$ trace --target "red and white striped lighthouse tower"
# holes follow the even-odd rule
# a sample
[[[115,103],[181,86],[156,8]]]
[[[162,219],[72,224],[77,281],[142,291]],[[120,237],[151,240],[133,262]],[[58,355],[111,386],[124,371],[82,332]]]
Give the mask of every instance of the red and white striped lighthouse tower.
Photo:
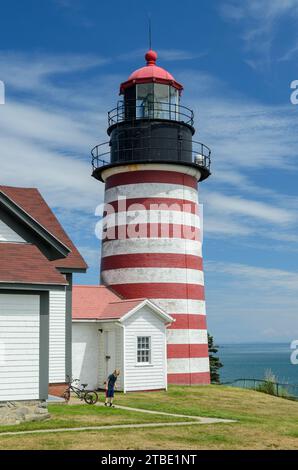
[[[131,74],[127,81],[121,84],[120,90],[123,100],[109,114],[108,134],[110,138],[108,150],[103,143],[93,148],[93,176],[105,183],[106,216],[102,251],[101,274],[102,282],[125,298],[149,298],[173,317],[175,321],[168,330],[167,345],[168,383],[193,385],[210,382],[202,258],[202,253],[198,199],[198,182],[210,176],[210,151],[208,147],[191,139],[194,133],[193,112],[181,105],[180,98],[183,87],[164,69],[156,65],[157,54],[150,49],[145,56],[147,64]]]

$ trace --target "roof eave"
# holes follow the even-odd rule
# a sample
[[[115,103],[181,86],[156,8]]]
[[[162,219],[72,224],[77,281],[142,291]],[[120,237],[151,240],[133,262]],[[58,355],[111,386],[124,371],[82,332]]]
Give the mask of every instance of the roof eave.
[[[8,286],[10,287],[19,288],[17,289],[24,287],[28,288],[32,287],[39,287],[37,286],[43,287],[47,286],[58,287],[65,287],[69,284],[66,282],[55,282],[51,281],[47,282],[42,282],[18,280],[13,280],[15,281],[9,280],[10,281],[4,280],[0,280],[0,289],[7,288]]]
[[[32,230],[55,250],[56,250],[59,255],[66,257],[71,251],[68,247],[57,238],[42,225],[38,222],[8,196],[7,196],[5,192],[0,189],[0,203],[15,216],[19,218],[28,228]]]
[[[158,83],[172,86],[177,89],[178,89],[180,93],[182,92],[183,88],[183,86],[175,80],[167,79],[152,77],[146,77],[142,78],[137,78],[128,80],[120,84],[120,94],[123,94],[125,90],[126,89],[135,85],[135,84],[152,83]]]
[[[146,305],[150,307],[155,313],[165,321],[165,323],[171,323],[175,321],[172,317],[165,312],[159,307],[151,301],[149,299],[145,299],[139,304],[124,315],[119,319],[119,322],[123,323],[125,321],[133,315],[141,308]]]
[[[87,267],[70,267],[56,266],[56,269],[60,272],[64,274],[77,273],[86,273],[88,268],[88,265],[85,266]]]
[[[115,318],[109,318],[105,319],[95,318],[72,318],[72,321],[75,322],[79,323],[86,322],[100,323],[109,322],[119,322],[119,317]]]

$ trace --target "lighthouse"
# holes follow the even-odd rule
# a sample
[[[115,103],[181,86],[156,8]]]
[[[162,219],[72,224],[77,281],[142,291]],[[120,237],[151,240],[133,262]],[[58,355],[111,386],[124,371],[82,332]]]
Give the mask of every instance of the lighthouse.
[[[210,149],[202,143],[192,140],[195,132],[193,112],[181,104],[182,87],[168,71],[157,65],[157,53],[150,49],[145,56],[146,64],[134,72],[120,86],[120,99],[114,109],[108,113],[108,130],[109,141],[92,148],[93,177],[105,184],[105,207],[101,262],[101,282],[125,299],[148,298],[176,320],[167,329],[167,371],[168,383],[190,385],[210,383],[202,252],[201,225],[198,196],[198,183],[208,178],[210,174]]]

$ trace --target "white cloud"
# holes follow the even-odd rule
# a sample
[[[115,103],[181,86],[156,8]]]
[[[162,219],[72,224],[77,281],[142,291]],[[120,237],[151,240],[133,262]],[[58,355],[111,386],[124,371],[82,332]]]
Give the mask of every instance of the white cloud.
[[[214,272],[218,273],[227,274],[233,277],[237,285],[247,288],[252,288],[263,291],[269,292],[273,292],[277,289],[288,290],[298,293],[298,273],[296,272],[287,271],[273,268],[266,268],[236,263],[228,263],[207,261],[205,264],[205,269],[210,272]],[[297,299],[297,305],[298,303],[298,297]]]
[[[11,87],[15,89],[23,91],[30,90],[36,93],[41,91],[45,92],[50,86],[52,76],[82,71],[104,65],[109,61],[108,59],[91,55],[80,55],[76,54],[60,55],[47,55],[39,53],[25,54],[18,54],[11,51],[2,51],[0,55],[0,71],[1,79]]]
[[[204,217],[204,234],[214,237],[220,238],[234,236],[239,237],[243,236],[247,236],[255,234],[256,230],[252,227],[250,227],[246,224],[234,221],[231,217],[223,217],[222,214],[215,214],[209,210],[208,206],[208,215]]]
[[[76,155],[66,155],[61,151],[53,151],[41,144],[37,144],[30,142],[12,136],[9,138],[4,138],[0,137],[1,160],[1,181],[7,185],[30,187],[38,187],[45,194],[48,201],[53,207],[58,208],[79,209],[91,212],[102,199],[103,195],[103,185],[91,178],[91,171],[90,162],[87,155],[85,160],[76,158]]]
[[[290,240],[297,231],[297,198],[281,192],[278,186],[278,182],[297,172],[297,158],[298,136],[295,130],[298,126],[298,118],[296,110],[292,105],[269,105],[258,102],[227,88],[225,84],[207,74],[188,70],[177,78],[185,85],[185,94],[183,104],[193,106],[195,113],[195,124],[201,135],[193,137],[211,146],[212,154],[211,177],[200,185],[200,198],[204,205],[204,229],[206,234],[221,237],[258,235],[267,238],[272,245],[273,239],[282,241],[286,235]],[[272,172],[276,178],[277,184],[272,184],[271,178]]]
[[[5,184],[25,186],[37,186],[43,193],[51,205],[58,209],[82,210],[88,213],[94,209],[103,198],[103,185],[91,178],[91,165],[90,148],[101,140],[107,140],[104,134],[106,123],[106,107],[99,108],[95,106],[99,101],[94,89],[92,107],[89,98],[90,88],[81,86],[80,80],[72,82],[66,92],[61,85],[57,85],[55,81],[57,75],[82,73],[103,63],[102,59],[75,55],[57,57],[44,55],[25,56],[7,53],[3,53],[0,58],[0,74],[6,83],[7,99],[5,105],[0,107],[0,126],[2,131],[0,137],[1,183]],[[56,100],[49,100],[49,92]]]
[[[221,193],[213,192],[206,193],[206,199],[208,200],[208,204],[212,211],[214,209],[220,214],[233,214],[243,216],[247,216],[253,219],[260,220],[264,222],[277,224],[278,225],[287,224],[296,221],[297,217],[295,213],[288,210],[287,211],[281,208],[261,202],[247,199],[237,196],[227,196]]]
[[[207,296],[208,329],[215,335],[217,342],[233,341],[237,342],[248,341],[290,341],[298,328],[298,273],[281,269],[269,268],[238,263],[205,261]]]
[[[207,52],[194,53],[186,50],[172,49],[159,49],[158,52],[158,58],[160,58],[160,60],[169,61],[173,61],[177,62],[178,61],[191,60],[201,58],[206,56]]]
[[[278,59],[280,62],[284,62],[289,61],[293,59],[297,56],[298,52],[298,43],[296,43],[291,47]]]
[[[244,61],[254,69],[263,69],[269,66],[272,60],[272,45],[278,33],[280,24],[282,20],[298,16],[298,0],[242,0],[241,3],[233,1],[226,1],[220,5],[219,10],[222,17],[228,21],[232,21],[235,24],[241,26],[241,37],[243,41],[247,52],[252,53],[254,57],[250,57]]]
[[[7,136],[12,135],[16,139],[21,139],[30,140],[34,142],[40,142],[52,148],[56,148],[60,146],[66,150],[70,151],[73,149],[83,151],[87,149],[94,134],[96,120],[92,113],[88,116],[88,121],[79,119],[81,113],[76,114],[70,114],[68,110],[47,107],[43,104],[38,106],[30,103],[23,103],[9,100],[5,106],[0,107],[0,124],[3,135]]]

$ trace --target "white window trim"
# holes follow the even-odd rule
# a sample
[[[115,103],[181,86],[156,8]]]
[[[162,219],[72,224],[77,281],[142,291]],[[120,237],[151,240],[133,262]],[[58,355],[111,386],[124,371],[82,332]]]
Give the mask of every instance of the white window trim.
[[[136,355],[135,366],[138,367],[153,367],[152,360],[152,337],[148,335],[141,335],[139,334],[135,336],[136,351]],[[149,362],[138,362],[138,338],[143,338],[141,337],[149,338]]]

